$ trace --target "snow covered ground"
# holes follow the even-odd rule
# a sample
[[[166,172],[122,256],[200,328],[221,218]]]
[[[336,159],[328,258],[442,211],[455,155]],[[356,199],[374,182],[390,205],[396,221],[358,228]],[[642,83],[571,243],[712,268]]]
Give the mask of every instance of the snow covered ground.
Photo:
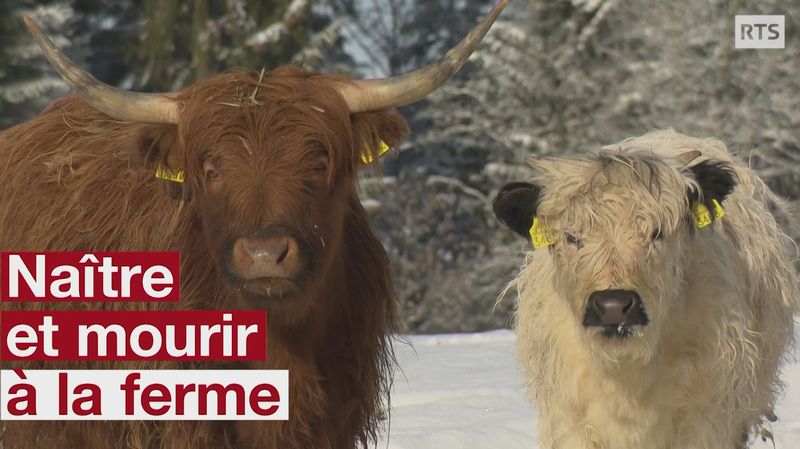
[[[536,413],[527,401],[514,357],[515,336],[509,331],[496,331],[478,334],[423,336],[410,337],[412,345],[396,344],[396,350],[400,370],[396,376],[392,400],[393,411],[389,438],[379,444],[379,448],[400,449],[534,449],[539,447],[536,436]],[[776,449],[795,449],[800,447],[800,363],[785,368],[782,378],[789,384],[777,410],[780,420],[772,426]],[[772,448],[772,442],[758,443],[752,447],[760,449]]]

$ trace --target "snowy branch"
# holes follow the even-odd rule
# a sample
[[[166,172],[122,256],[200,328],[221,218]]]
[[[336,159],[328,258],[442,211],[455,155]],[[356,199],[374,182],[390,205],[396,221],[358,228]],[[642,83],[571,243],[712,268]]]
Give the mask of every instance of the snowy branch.
[[[289,30],[309,8],[310,4],[310,0],[293,0],[280,22],[275,22],[264,29],[253,34],[246,41],[247,45],[253,47],[259,47],[273,43],[277,43]]]

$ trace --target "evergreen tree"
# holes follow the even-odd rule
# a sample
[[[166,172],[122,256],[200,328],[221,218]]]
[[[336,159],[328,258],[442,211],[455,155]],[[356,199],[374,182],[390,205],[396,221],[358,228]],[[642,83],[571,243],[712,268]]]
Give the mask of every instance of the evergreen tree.
[[[327,21],[313,13],[312,0],[197,0],[190,2],[178,0],[144,0],[144,12],[147,19],[141,29],[138,59],[142,64],[142,69],[137,75],[135,84],[153,90],[174,90],[232,67],[242,67],[257,70],[262,67],[271,68],[291,62],[294,57],[312,42],[314,33],[323,29]]]
[[[69,91],[67,86],[59,79],[25,29],[21,16],[30,14],[55,41],[58,46],[77,63],[104,82],[126,89],[141,91],[175,91],[229,68],[242,67],[254,70],[274,68],[285,63],[320,65],[321,48],[336,41],[335,30],[329,29],[331,18],[314,10],[314,0],[120,0],[113,2],[97,0],[25,0],[14,7],[0,2],[0,32],[4,37],[0,44],[0,130],[37,114],[49,101]]]
[[[530,244],[500,228],[491,210],[491,200],[503,183],[528,179],[534,174],[523,162],[527,155],[559,155],[584,152],[656,129],[671,128],[697,137],[716,136],[752,166],[796,211],[800,204],[800,117],[795,96],[800,88],[800,38],[795,32],[800,4],[777,1],[726,0],[653,2],[649,0],[576,0],[555,2],[532,0],[527,10],[521,2],[512,2],[460,75],[427,98],[425,107],[416,111],[412,121],[428,125],[415,130],[397,163],[397,181],[372,196],[382,204],[384,243],[389,250],[400,289],[401,310],[406,323],[416,332],[470,331],[507,325],[513,296],[493,308],[497,290],[518,271],[519,256]],[[780,50],[736,50],[733,45],[733,19],[736,14],[784,14],[787,24],[786,47]],[[784,226],[790,237],[800,238],[798,221]]]
[[[65,86],[53,72],[48,70],[47,64],[39,57],[40,53],[25,29],[22,18],[25,14],[35,15],[40,21],[42,26],[51,33],[55,41],[62,45],[70,40],[59,32],[64,24],[75,14],[66,0],[38,2],[25,1],[20,3],[0,2],[0,44],[0,130],[17,122],[22,118],[34,115],[47,103],[47,99],[65,92]]]

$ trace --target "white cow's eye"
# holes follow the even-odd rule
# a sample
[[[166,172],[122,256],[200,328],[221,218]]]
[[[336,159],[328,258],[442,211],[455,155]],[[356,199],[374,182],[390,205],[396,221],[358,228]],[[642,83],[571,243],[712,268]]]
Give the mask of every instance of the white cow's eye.
[[[573,235],[569,233],[564,233],[564,237],[566,242],[571,245],[573,245],[579,248],[583,246],[583,241],[577,238]]]
[[[658,241],[663,239],[664,237],[663,233],[661,229],[659,229],[652,233],[651,240],[654,241]]]

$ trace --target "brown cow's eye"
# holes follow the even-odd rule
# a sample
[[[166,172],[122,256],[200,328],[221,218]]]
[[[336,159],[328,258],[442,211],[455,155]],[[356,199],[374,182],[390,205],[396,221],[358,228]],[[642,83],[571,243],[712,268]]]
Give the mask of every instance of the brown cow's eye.
[[[215,164],[211,159],[206,159],[203,163],[203,167],[204,175],[206,182],[215,180],[219,177],[217,164]]]
[[[653,241],[658,241],[663,239],[664,237],[663,233],[660,228],[652,234],[651,239]]]
[[[318,162],[314,164],[313,169],[314,171],[319,173],[323,173],[327,172],[327,164],[324,162]]]
[[[327,152],[323,151],[319,151],[315,156],[314,161],[312,167],[313,171],[317,173],[326,173],[328,170],[328,156]]]

